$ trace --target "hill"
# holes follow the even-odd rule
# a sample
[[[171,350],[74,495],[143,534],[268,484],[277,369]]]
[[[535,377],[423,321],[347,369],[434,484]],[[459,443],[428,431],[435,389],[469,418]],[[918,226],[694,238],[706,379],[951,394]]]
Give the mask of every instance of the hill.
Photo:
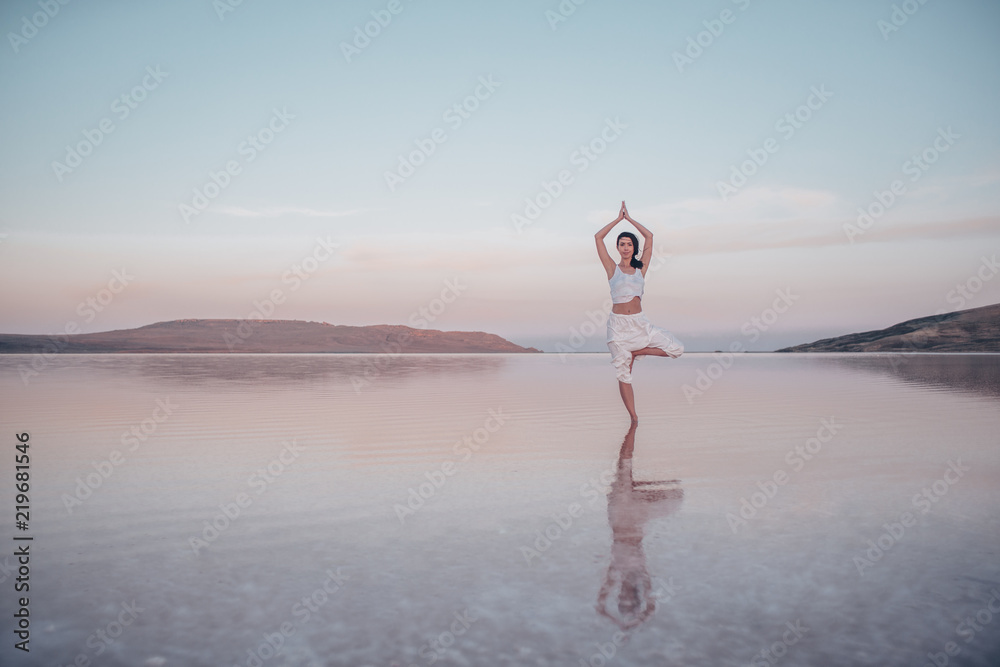
[[[846,335],[781,349],[777,352],[911,352],[915,351],[932,352],[1000,352],[1000,303],[982,307],[909,320],[884,329]]]
[[[0,334],[0,353],[35,353],[48,352],[71,353],[431,353],[502,353],[541,352],[534,348],[525,348],[490,333],[428,330],[399,325],[347,326],[316,322],[281,320],[186,319],[156,323],[138,328],[86,334],[36,335]]]

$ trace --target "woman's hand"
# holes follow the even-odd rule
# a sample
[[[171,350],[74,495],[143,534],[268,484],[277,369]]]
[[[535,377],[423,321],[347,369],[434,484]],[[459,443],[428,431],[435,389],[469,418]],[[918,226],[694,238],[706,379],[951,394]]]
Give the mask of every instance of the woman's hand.
[[[624,218],[630,222],[634,223],[635,222],[629,215],[624,201],[623,200],[620,214],[621,218],[620,219]]]
[[[618,218],[614,221],[617,223],[624,219],[628,219],[628,215],[624,200],[622,203]]]

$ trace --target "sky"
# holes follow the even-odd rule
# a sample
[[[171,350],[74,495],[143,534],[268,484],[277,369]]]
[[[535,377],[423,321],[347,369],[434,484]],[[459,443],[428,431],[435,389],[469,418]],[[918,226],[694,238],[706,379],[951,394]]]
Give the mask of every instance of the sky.
[[[992,0],[898,1],[715,0],[702,2],[541,0],[494,3],[412,0],[345,1],[181,0],[170,2],[7,0],[0,4],[0,115],[0,333],[103,332],[185,318],[297,319],[349,325],[401,324],[444,330],[484,331],[548,351],[606,351],[604,329],[610,289],[592,237],[626,202],[631,216],[654,232],[654,251],[641,306],[651,322],[673,332],[692,352],[728,348],[767,350],[891,325],[904,320],[1000,302],[996,258],[1000,243],[1000,5]],[[635,230],[624,221],[605,240],[612,252],[617,232]]]

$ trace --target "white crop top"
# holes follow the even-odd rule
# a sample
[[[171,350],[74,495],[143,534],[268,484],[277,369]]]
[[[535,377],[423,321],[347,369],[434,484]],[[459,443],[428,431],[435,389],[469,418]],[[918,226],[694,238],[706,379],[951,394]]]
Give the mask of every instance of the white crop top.
[[[641,270],[636,267],[634,274],[627,274],[620,270],[620,266],[616,265],[615,273],[609,281],[612,299],[613,304],[627,303],[637,296],[642,297],[644,290],[644,280]]]

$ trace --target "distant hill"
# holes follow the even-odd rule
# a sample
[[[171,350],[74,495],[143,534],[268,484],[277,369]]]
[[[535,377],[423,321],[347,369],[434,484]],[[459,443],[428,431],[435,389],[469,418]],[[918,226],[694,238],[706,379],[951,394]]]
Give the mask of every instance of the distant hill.
[[[987,306],[910,320],[880,330],[851,334],[781,349],[777,352],[893,352],[914,351],[937,352],[1000,352],[1000,303]]]
[[[482,332],[471,332],[427,330],[398,325],[347,326],[305,321],[279,320],[186,319],[156,323],[139,328],[96,333],[52,336],[41,335],[0,334],[0,353],[28,353],[45,352],[78,353],[404,353],[537,353],[541,350],[519,346],[496,335]]]

